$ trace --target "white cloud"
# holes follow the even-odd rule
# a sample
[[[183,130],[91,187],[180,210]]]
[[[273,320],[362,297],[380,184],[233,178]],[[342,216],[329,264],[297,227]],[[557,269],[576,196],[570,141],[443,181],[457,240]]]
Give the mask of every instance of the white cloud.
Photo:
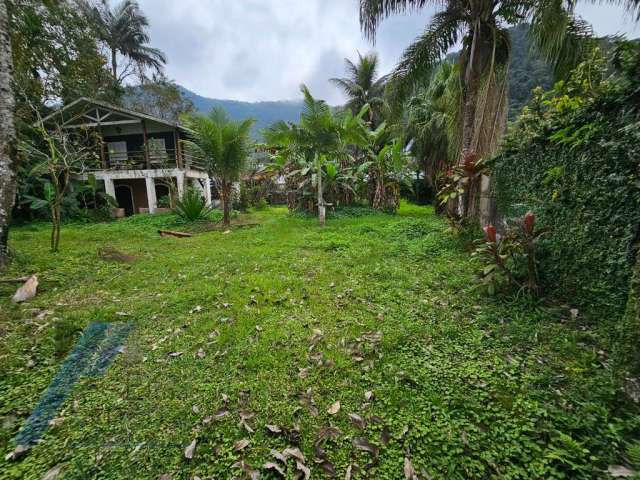
[[[335,104],[342,101],[342,94],[327,82],[329,78],[343,74],[344,57],[355,57],[357,51],[364,53],[375,47],[362,36],[358,18],[358,0],[180,0],[140,0],[140,5],[150,20],[152,44],[168,54],[167,75],[189,89],[208,97],[254,101],[299,98],[299,83],[307,83],[315,95]],[[381,74],[391,70],[404,49],[425,28],[432,10],[426,10],[410,15],[393,17],[385,21],[379,31],[375,48],[380,54]],[[600,4],[582,6],[578,11],[594,24],[597,34],[633,33],[634,24],[631,20],[623,21],[625,15],[620,7]]]

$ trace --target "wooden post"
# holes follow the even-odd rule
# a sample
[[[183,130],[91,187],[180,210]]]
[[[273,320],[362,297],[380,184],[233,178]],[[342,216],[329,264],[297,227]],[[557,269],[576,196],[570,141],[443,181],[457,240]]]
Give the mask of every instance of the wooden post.
[[[183,167],[182,157],[181,146],[179,140],[179,134],[177,129],[174,129],[174,152],[176,164],[176,167],[181,168]]]
[[[100,150],[100,154],[101,164],[103,169],[107,169],[107,164],[105,150],[105,144],[102,129],[100,125],[99,127],[99,134]]]
[[[149,154],[148,143],[147,132],[146,123],[144,119],[142,120],[143,134],[144,149],[145,161],[147,169],[151,169]]]

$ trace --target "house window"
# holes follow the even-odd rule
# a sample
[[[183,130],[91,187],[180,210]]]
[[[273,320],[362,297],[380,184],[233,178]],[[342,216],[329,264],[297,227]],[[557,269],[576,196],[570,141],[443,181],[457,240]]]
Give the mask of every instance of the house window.
[[[112,166],[116,166],[125,164],[127,160],[127,146],[126,141],[117,141],[115,142],[108,142],[107,144],[109,155],[109,159]]]

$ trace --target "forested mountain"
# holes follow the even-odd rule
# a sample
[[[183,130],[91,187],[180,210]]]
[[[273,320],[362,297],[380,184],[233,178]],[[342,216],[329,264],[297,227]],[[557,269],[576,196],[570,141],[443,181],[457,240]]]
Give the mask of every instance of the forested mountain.
[[[530,47],[530,42],[528,38],[529,25],[523,24],[509,29],[512,48],[512,54],[509,69],[509,119],[514,120],[531,96],[531,91],[539,86],[545,89],[551,88],[553,84],[553,74],[552,69],[541,57],[539,53]]]
[[[218,106],[224,108],[232,119],[237,119],[254,118],[256,122],[253,128],[254,134],[267,127],[276,121],[281,120],[293,122],[298,122],[301,111],[303,106],[302,101],[274,101],[248,102],[208,98],[197,94],[183,87],[180,87],[184,96],[193,103],[194,107],[200,112],[207,113],[214,107]]]

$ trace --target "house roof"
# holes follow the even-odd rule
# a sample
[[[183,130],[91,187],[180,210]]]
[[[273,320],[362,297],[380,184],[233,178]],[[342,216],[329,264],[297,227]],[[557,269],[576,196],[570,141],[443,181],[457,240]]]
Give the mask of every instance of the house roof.
[[[177,128],[188,133],[189,130],[178,123],[101,101],[86,97],[81,97],[65,105],[43,118],[43,122],[47,122],[58,118],[64,127],[70,128],[74,128],[131,123],[137,123],[142,120],[146,120],[164,125],[173,128]]]

